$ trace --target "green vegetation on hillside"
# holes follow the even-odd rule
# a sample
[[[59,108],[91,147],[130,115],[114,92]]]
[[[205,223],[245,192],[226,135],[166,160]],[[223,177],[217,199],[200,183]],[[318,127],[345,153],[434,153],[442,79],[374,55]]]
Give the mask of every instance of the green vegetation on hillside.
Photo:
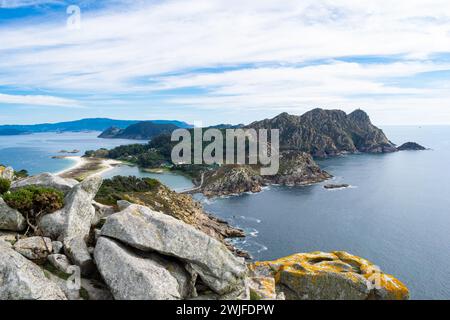
[[[64,206],[64,194],[56,189],[33,186],[27,186],[3,195],[3,199],[10,207],[15,209],[22,213],[26,217],[28,225],[33,229],[36,234],[37,231],[36,222],[38,218],[46,214],[52,213],[60,209]]]
[[[165,133],[170,133],[175,130],[180,128],[176,125],[171,123],[157,123],[150,121],[143,121],[135,124],[131,125],[124,129],[110,128],[103,132],[99,137],[102,138],[127,139],[146,140],[151,139],[155,136]]]
[[[24,178],[29,176],[29,175],[27,170],[23,170],[17,171],[14,170],[14,175],[16,179]],[[0,163],[0,168],[4,169],[5,168],[9,166],[2,164],[1,164]]]
[[[25,178],[29,176],[29,174],[27,170],[22,170],[18,171],[14,171],[15,178],[18,179]]]
[[[105,179],[101,187],[96,196],[95,200],[101,203],[108,205],[115,205],[118,200],[123,200],[126,193],[141,192],[146,192],[153,191],[161,185],[159,181],[154,179],[149,178],[145,178],[141,179],[133,176],[127,177],[121,176],[117,176],[110,179]]]
[[[9,180],[2,178],[0,178],[0,195],[4,194],[5,193],[10,190],[11,182]]]

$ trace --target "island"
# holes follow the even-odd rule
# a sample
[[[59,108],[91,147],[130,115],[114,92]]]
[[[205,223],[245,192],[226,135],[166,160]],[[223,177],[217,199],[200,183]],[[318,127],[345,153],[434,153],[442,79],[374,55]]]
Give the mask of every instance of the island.
[[[267,119],[246,125],[239,125],[234,128],[249,129],[280,129],[280,171],[274,176],[262,176],[259,172],[260,167],[256,165],[238,165],[225,163],[221,165],[191,165],[187,164],[175,165],[171,162],[171,151],[176,143],[171,141],[171,136],[170,132],[164,132],[152,137],[148,144],[135,144],[122,146],[109,150],[103,149],[86,151],[85,158],[104,158],[117,160],[135,164],[146,170],[168,170],[189,176],[196,186],[189,193],[200,192],[209,197],[240,194],[246,192],[260,192],[265,186],[274,185],[301,186],[322,182],[329,179],[333,176],[319,167],[315,159],[340,156],[344,154],[359,153],[391,153],[399,151],[396,145],[387,138],[383,131],[372,124],[368,115],[364,111],[359,109],[348,114],[343,111],[335,110],[314,109],[300,116],[283,113],[271,119]],[[129,128],[117,132],[133,132],[137,125],[133,125]],[[234,126],[224,125],[220,130],[225,130]],[[202,129],[219,128],[223,125],[204,128]],[[148,131],[149,135],[155,131]]]
[[[417,143],[413,142],[407,142],[397,148],[398,151],[420,151],[427,150],[426,148],[422,146]]]
[[[348,184],[328,184],[323,187],[326,189],[341,189],[350,187],[350,185]]]

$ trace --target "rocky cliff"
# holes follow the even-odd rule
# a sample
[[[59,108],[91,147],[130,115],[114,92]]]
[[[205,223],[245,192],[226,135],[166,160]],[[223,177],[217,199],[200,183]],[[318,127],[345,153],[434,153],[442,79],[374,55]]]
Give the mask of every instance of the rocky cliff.
[[[282,150],[297,150],[309,153],[314,156],[321,157],[338,155],[343,153],[366,152],[374,153],[391,152],[396,151],[395,145],[389,141],[382,131],[371,123],[369,116],[363,110],[357,110],[349,114],[339,110],[331,110],[315,109],[300,116],[291,115],[287,113],[283,113],[274,118],[255,122],[247,126],[247,128],[262,129],[280,129],[280,146]]]
[[[197,229],[222,242],[232,250],[240,255],[247,257],[245,253],[240,251],[228,244],[225,240],[228,238],[245,237],[245,233],[241,230],[231,226],[226,222],[210,215],[205,212],[200,202],[196,201],[189,195],[176,193],[157,181],[152,179],[140,179],[132,177],[115,177],[110,180],[105,180],[95,199],[96,201],[105,205],[115,205],[117,201],[123,200],[148,207],[155,211],[162,212],[195,227]]]
[[[239,194],[245,192],[260,192],[264,186],[275,184],[294,186],[300,186],[324,181],[332,177],[329,173],[321,169],[309,154],[297,151],[283,151],[280,156],[280,168],[277,174],[272,176],[262,176],[258,166],[242,165],[225,165],[215,170],[207,171],[204,177],[204,181],[200,189],[208,197],[224,195],[228,195]]]
[[[263,186],[272,184],[291,185],[303,185],[320,182],[330,178],[330,174],[320,169],[311,156],[322,157],[334,156],[346,153],[366,152],[371,153],[397,152],[395,145],[387,139],[383,132],[372,124],[368,115],[363,110],[357,110],[349,114],[339,110],[331,110],[315,109],[300,116],[291,115],[287,113],[283,113],[274,118],[256,122],[244,127],[248,129],[280,129],[280,170],[276,175],[263,177],[258,174],[258,169],[253,166],[227,166],[206,173],[204,183],[201,189],[205,195],[210,196],[233,194],[238,194],[244,192],[259,192]]]
[[[249,166],[226,165],[221,167],[216,170],[207,171],[204,177],[204,181],[201,188],[203,194],[209,197],[224,195],[233,195],[248,192],[260,192],[265,183],[256,169]]]

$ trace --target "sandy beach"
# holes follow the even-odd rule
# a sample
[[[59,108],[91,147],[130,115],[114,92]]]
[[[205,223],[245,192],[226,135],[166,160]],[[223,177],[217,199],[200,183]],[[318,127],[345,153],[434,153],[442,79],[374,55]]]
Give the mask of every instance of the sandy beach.
[[[64,159],[69,159],[74,161],[74,165],[69,168],[55,174],[64,178],[70,178],[78,180],[83,180],[88,177],[94,175],[100,175],[112,169],[122,163],[119,161],[110,159],[90,158],[86,158],[78,156],[68,156]]]

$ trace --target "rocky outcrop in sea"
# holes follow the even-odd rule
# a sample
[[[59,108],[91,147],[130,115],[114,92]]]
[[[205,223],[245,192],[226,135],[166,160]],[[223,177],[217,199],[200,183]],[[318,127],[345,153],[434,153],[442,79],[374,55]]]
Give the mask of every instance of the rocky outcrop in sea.
[[[417,143],[413,142],[408,142],[403,144],[396,149],[399,151],[420,151],[427,150],[426,148],[422,146]]]
[[[240,165],[225,165],[215,170],[207,171],[205,174],[204,181],[200,189],[203,194],[209,197],[227,195],[233,195],[248,192],[260,192],[264,186],[274,185],[301,186],[321,182],[332,177],[330,174],[320,168],[310,155],[304,152],[294,151],[283,151],[280,156],[280,167],[278,173],[272,176],[261,176],[258,166]]]

